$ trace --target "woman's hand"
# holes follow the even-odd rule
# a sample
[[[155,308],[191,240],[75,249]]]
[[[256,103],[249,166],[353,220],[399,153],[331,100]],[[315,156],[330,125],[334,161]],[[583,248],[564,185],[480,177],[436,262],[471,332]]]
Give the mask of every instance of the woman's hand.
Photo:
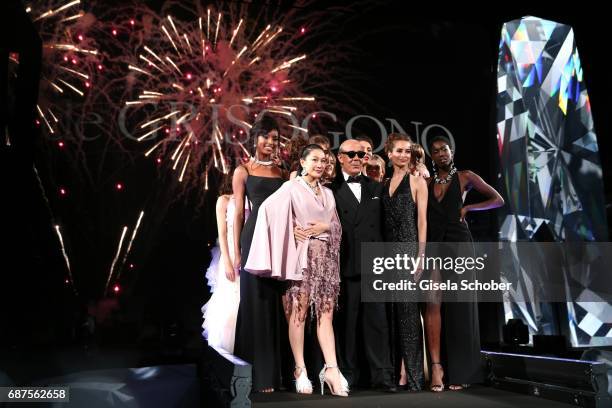
[[[226,278],[230,281],[234,282],[235,280],[237,271],[236,271],[234,266],[231,261],[227,260],[224,264],[224,270]]]
[[[422,276],[423,272],[424,257],[420,256],[418,258],[418,264],[413,274],[413,278],[414,282],[419,282]]]
[[[465,206],[461,208],[460,213],[460,222],[465,222],[465,218],[469,210],[468,206]]]
[[[329,231],[330,225],[322,222],[310,222],[308,223],[309,227],[308,228],[304,230],[308,235],[309,237],[312,236],[317,236],[325,232]]]
[[[299,243],[303,242],[309,239],[309,236],[303,228],[299,226],[295,226],[294,229],[294,236],[295,240]]]
[[[235,275],[239,275],[241,267],[241,258],[240,254],[238,254],[234,256],[233,269],[235,273]]]
[[[416,166],[416,169],[419,174],[418,175],[424,178],[429,178],[430,176],[430,174],[426,166],[422,163],[418,163]]]

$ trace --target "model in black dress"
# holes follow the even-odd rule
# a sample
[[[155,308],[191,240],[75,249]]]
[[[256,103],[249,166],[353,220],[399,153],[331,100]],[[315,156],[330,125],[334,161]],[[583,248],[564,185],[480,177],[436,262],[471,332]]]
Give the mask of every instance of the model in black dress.
[[[391,134],[387,140],[386,149],[390,161],[393,165],[393,177],[386,182],[382,198],[383,202],[385,233],[385,240],[393,253],[408,253],[412,258],[423,252],[426,237],[424,233],[419,234],[419,226],[425,232],[426,228],[427,187],[423,178],[412,176],[409,171],[412,144],[408,136],[400,134]],[[394,364],[400,375],[399,385],[411,391],[421,390],[424,385],[424,374],[423,341],[420,309],[417,301],[408,299],[396,299],[390,306],[393,354],[399,362]],[[416,280],[419,276],[400,276]],[[418,225],[419,213],[423,222]]]
[[[467,212],[496,208],[504,204],[502,197],[476,174],[470,171],[457,171],[453,163],[453,153],[450,148],[450,143],[445,137],[438,137],[431,140],[429,147],[430,153],[435,165],[434,175],[429,182],[428,221],[428,242],[472,242],[472,237],[464,218]],[[483,376],[480,361],[480,342],[478,312],[478,304],[476,300],[472,302],[457,302],[447,303],[428,302],[425,317],[427,341],[431,358],[432,370],[431,391],[440,391],[444,389],[443,380],[444,376],[451,390],[459,390],[472,383],[482,382]],[[488,200],[470,205],[463,206],[465,193],[473,188],[485,196]]]
[[[400,384],[412,391],[421,390],[424,384],[422,327],[419,306],[418,302],[406,302],[396,301],[391,304],[391,323],[395,355],[399,355],[405,369],[405,384]],[[383,198],[385,225],[385,241],[390,242],[399,242],[403,243],[400,247],[402,253],[408,253],[412,257],[416,256],[418,248],[416,221],[416,205],[412,197],[410,186],[410,174],[406,173],[393,195],[389,195],[389,182],[385,187]]]
[[[241,255],[236,257],[234,267],[240,272],[240,304],[238,312],[236,328],[234,354],[252,365],[252,386],[255,391],[270,392],[281,387],[281,361],[282,349],[281,334],[287,332],[283,325],[283,311],[281,298],[286,286],[280,281],[255,276],[245,271],[244,266],[247,261],[259,208],[262,202],[284,184],[286,174],[274,163],[273,155],[278,149],[279,138],[278,127],[275,122],[264,117],[263,121],[255,124],[251,130],[255,148],[255,158],[235,170],[232,183],[236,205],[234,227],[235,246],[234,253]],[[247,199],[250,203],[251,211],[247,221],[243,225],[244,213],[244,205]]]

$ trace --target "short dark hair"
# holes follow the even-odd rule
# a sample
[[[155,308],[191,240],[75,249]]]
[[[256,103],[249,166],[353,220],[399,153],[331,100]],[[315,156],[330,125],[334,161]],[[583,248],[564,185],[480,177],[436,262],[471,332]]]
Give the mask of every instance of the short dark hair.
[[[313,150],[320,150],[324,152],[325,153],[323,149],[320,145],[316,144],[309,144],[303,148],[300,157],[301,159],[305,159]]]
[[[450,139],[445,136],[441,135],[436,135],[428,141],[428,148],[431,153],[433,143],[440,141],[441,141],[448,145],[450,149],[451,146]]]

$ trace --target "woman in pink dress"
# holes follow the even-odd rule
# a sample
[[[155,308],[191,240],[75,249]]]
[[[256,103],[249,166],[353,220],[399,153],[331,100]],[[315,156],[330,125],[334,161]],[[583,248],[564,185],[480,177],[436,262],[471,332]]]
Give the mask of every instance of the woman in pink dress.
[[[304,360],[304,323],[308,309],[317,319],[317,337],[326,362],[319,375],[322,394],[326,383],[333,395],[348,396],[348,386],[337,366],[334,335],[332,323],[334,309],[338,299],[340,279],[339,274],[339,250],[342,231],[336,210],[333,192],[319,183],[327,165],[326,154],[320,146],[311,143],[303,149],[300,160],[299,176],[283,184],[281,188],[267,198],[261,205],[245,270],[255,275],[289,281],[285,297],[285,306],[289,327],[289,338],[295,362],[296,392],[301,393],[312,393],[312,385],[307,375]]]

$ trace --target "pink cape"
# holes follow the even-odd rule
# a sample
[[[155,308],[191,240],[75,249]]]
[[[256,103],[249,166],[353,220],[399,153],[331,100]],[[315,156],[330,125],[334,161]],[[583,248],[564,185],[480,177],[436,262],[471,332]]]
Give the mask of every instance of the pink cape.
[[[332,191],[325,187],[321,187],[321,197],[317,198],[314,193],[300,177],[286,182],[263,202],[259,209],[254,234],[245,268],[246,271],[255,275],[283,280],[301,280],[308,264],[307,256],[309,240],[296,244],[293,231],[294,226],[308,227],[308,223],[320,221],[331,225],[336,222],[339,228],[339,221]],[[312,238],[326,241],[330,238],[328,233],[324,233]],[[329,229],[334,232],[334,227]]]

